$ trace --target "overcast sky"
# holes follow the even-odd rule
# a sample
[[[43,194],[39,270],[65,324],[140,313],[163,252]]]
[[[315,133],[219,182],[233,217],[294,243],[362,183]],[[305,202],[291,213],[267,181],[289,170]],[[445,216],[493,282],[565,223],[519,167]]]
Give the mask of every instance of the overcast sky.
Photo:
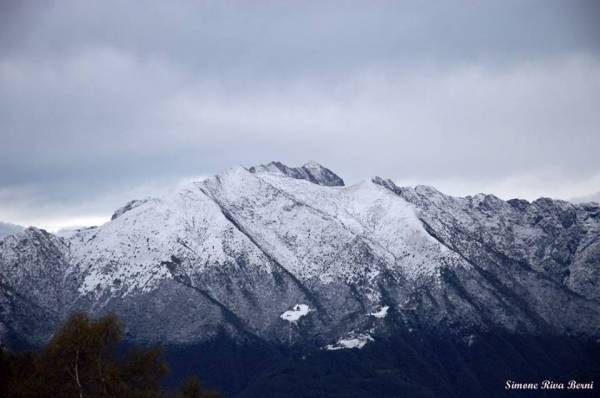
[[[406,185],[428,184],[455,195],[489,192],[504,198],[549,196],[559,198],[583,197],[600,190],[600,1],[442,1],[438,2],[362,1],[85,1],[0,1],[0,220],[55,229],[70,224],[97,224],[110,217],[113,210],[132,198],[152,195],[182,181],[217,173],[237,165],[249,166],[277,159],[292,166],[315,160],[330,168],[350,183],[379,174]]]

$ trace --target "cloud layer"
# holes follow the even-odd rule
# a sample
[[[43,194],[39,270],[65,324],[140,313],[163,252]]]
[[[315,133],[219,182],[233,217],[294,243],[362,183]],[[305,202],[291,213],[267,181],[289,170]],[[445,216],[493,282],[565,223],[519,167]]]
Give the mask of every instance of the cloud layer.
[[[183,179],[218,172],[235,165],[250,165],[276,159],[295,166],[312,159],[328,166],[350,182],[378,174],[408,184],[426,182],[455,195],[491,191],[505,198],[548,196],[568,198],[588,195],[600,189],[600,111],[600,36],[596,23],[599,7],[593,2],[503,2],[495,5],[451,2],[435,6],[389,2],[251,2],[66,2],[3,4],[0,40],[0,220],[49,226],[102,221],[127,198],[150,194]]]

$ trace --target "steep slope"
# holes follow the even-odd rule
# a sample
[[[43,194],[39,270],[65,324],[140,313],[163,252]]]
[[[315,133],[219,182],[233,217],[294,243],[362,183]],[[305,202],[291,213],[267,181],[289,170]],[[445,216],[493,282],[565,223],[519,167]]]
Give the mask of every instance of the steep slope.
[[[65,255],[68,251],[64,241],[45,231],[34,228],[27,228],[23,232],[7,236],[0,240],[0,336],[2,340],[15,345],[37,344],[46,340],[54,330],[57,324],[66,314],[62,311],[71,302],[74,283],[67,277],[69,265]]]
[[[254,335],[259,329],[264,330],[273,319],[265,319],[259,308],[270,308],[279,314],[288,308],[280,295],[290,296],[302,301],[303,294],[288,276],[224,215],[220,207],[195,184],[190,185],[159,199],[153,199],[126,212],[98,229],[84,231],[68,240],[74,272],[83,277],[78,293],[97,311],[119,310],[132,304],[142,303],[146,317],[139,317],[140,309],[131,310],[132,335],[136,336],[147,330],[155,333],[147,338],[171,341],[174,335],[181,342],[210,338],[224,328],[239,335]],[[159,295],[162,308],[154,308]],[[152,313],[157,311],[161,314],[157,319]],[[157,325],[162,333],[156,333]]]
[[[598,333],[598,298],[597,287],[600,259],[598,255],[600,236],[600,207],[594,204],[577,205],[562,201],[541,198],[531,203],[517,199],[506,202],[492,195],[479,194],[473,197],[455,198],[445,195],[430,187],[400,188],[391,182],[376,178],[375,182],[386,187],[416,206],[418,215],[430,234],[471,263],[476,271],[496,286],[497,290],[505,291],[517,307],[532,313],[549,330],[555,329],[560,333]]]
[[[596,204],[578,205],[543,198],[532,203],[516,200],[506,202],[490,195],[461,198],[449,197],[429,187],[404,188],[379,178],[348,186],[330,170],[312,162],[296,169],[274,162],[248,169],[239,167],[205,180],[189,184],[162,197],[131,201],[115,213],[110,222],[98,227],[79,230],[58,237],[34,228],[0,240],[1,318],[3,340],[10,341],[18,337],[34,345],[46,339],[53,327],[71,311],[82,310],[97,314],[115,311],[124,319],[129,339],[172,344],[198,344],[224,335],[236,341],[259,342],[337,350],[363,347],[405,333],[436,333],[470,341],[476,335],[500,330],[511,333],[596,336],[600,322],[600,304],[597,290],[600,258],[600,211]]]

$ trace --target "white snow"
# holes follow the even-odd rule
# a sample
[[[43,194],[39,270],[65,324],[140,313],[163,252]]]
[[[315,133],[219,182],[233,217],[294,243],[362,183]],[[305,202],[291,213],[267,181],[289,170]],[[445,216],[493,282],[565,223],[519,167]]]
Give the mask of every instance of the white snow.
[[[389,309],[389,306],[384,306],[379,310],[375,312],[371,313],[370,314],[370,315],[376,318],[382,319],[386,317]]]
[[[296,304],[292,310],[286,311],[280,315],[280,318],[287,321],[291,323],[295,323],[302,317],[307,315],[311,310],[308,305],[304,304]]]
[[[283,193],[281,199],[296,201],[286,207],[294,210],[292,215],[273,210],[266,216],[271,219],[275,215],[279,218],[271,221],[259,233],[266,231],[273,234],[267,240],[271,242],[278,239],[277,235],[290,235],[290,231],[297,235],[295,241],[299,254],[294,256],[296,262],[303,259],[310,260],[299,264],[294,264],[293,268],[299,267],[297,276],[306,278],[315,277],[322,279],[330,272],[336,281],[343,277],[349,282],[361,277],[371,281],[377,279],[382,270],[375,266],[365,268],[349,257],[346,262],[338,253],[328,253],[329,249],[334,250],[347,242],[359,239],[363,242],[392,269],[402,272],[405,276],[413,280],[425,276],[438,276],[438,269],[445,266],[462,266],[466,264],[457,254],[448,250],[426,232],[418,217],[415,206],[389,190],[368,180],[346,187],[328,187],[271,173],[262,173],[257,177]],[[330,261],[340,260],[338,264],[321,269],[315,267],[324,256]],[[281,215],[289,219],[293,215],[293,220],[282,220]],[[320,243],[323,239],[327,243],[326,247]],[[283,231],[278,232],[273,226]]]
[[[151,291],[163,280],[173,277],[167,265],[176,256],[178,274],[199,274],[212,267],[233,267],[241,257],[262,272],[271,272],[274,265],[281,266],[302,281],[317,280],[325,284],[342,282],[361,285],[365,295],[376,304],[379,300],[378,278],[385,272],[399,273],[410,279],[435,276],[441,267],[461,264],[462,260],[427,234],[418,218],[413,205],[385,188],[367,181],[348,187],[328,187],[284,176],[271,170],[254,175],[240,166],[219,175],[185,185],[159,198],[146,200],[112,221],[92,230],[81,230],[64,237],[68,242],[74,272],[83,274],[84,279],[78,290],[83,294],[126,294]]]
[[[126,294],[151,291],[163,280],[172,277],[165,264],[174,256],[181,261],[180,267],[186,272],[202,272],[208,267],[235,266],[237,257],[245,257],[251,265],[263,271],[270,272],[270,262],[258,248],[226,219],[218,205],[199,188],[200,183],[190,183],[159,198],[150,200],[124,213],[120,217],[97,228],[89,230],[82,230],[68,237],[71,259],[75,271],[84,274],[83,284],[78,288],[81,294],[101,295],[106,292]]]
[[[334,344],[330,344],[324,347],[325,350],[332,351],[343,349],[351,349],[355,348],[360,349],[364,347],[369,341],[375,341],[370,335],[362,333],[350,333],[348,337],[341,338]]]

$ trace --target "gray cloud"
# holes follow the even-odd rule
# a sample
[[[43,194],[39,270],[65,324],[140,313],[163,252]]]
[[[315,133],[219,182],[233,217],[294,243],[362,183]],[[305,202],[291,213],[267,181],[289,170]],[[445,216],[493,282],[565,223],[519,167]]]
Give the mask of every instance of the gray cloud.
[[[600,186],[600,161],[596,151],[600,144],[600,32],[595,21],[600,17],[598,2],[447,2],[436,6],[393,2],[237,2],[99,2],[64,1],[43,3],[3,3],[0,16],[0,218],[11,222],[63,225],[76,220],[100,219],[133,195],[144,195],[185,178],[218,172],[237,164],[250,165],[276,159],[293,165],[316,159],[352,181],[378,174],[408,183],[430,183],[457,195],[489,190],[504,197],[548,195],[567,198],[588,195]]]

